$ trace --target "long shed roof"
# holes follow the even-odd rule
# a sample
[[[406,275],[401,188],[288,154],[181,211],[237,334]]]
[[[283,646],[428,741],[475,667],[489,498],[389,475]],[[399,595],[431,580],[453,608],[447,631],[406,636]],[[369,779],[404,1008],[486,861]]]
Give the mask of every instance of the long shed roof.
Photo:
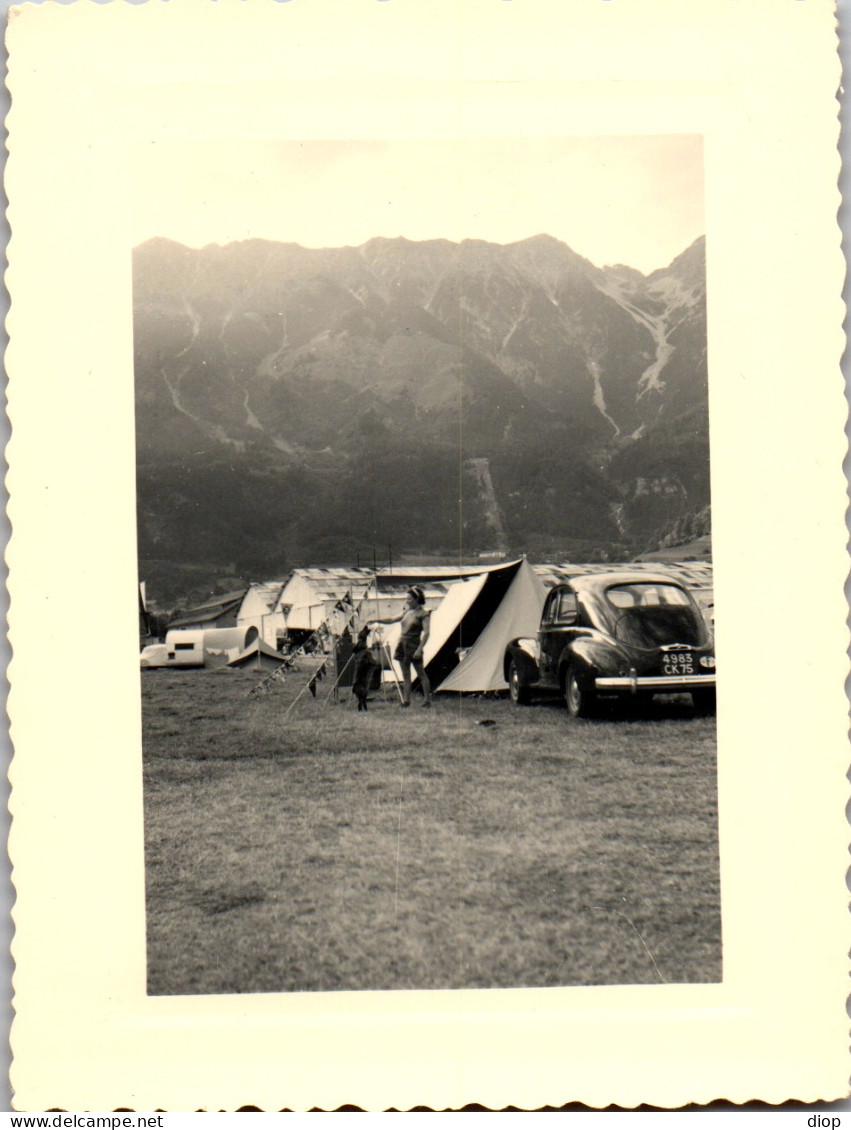
[[[285,582],[272,582],[255,588],[277,594],[276,609],[290,603],[292,609],[333,605],[348,593],[354,605],[378,593],[382,598],[401,599],[412,584],[421,585],[428,604],[436,605],[457,581],[503,568],[505,563],[474,565],[437,565],[386,567],[375,572],[366,568],[307,567],[293,570]],[[532,565],[534,572],[547,588],[566,581],[572,576],[626,569],[638,572],[669,574],[687,585],[702,605],[712,607],[712,563],[704,561],[685,562],[649,561],[648,562],[548,563]]]
[[[202,604],[186,610],[177,618],[169,622],[168,628],[178,628],[185,625],[208,623],[237,610],[241,604],[246,590],[239,591],[222,595]]]

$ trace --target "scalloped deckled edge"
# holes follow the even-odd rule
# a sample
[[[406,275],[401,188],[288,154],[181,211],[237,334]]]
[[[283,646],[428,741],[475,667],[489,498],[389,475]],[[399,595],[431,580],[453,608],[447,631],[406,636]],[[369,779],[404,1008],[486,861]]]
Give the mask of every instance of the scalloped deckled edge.
[[[574,1097],[563,1092],[581,1092],[587,1084],[582,1080],[564,1079],[571,1067],[570,1063],[552,1063],[552,1070],[546,1090],[552,1100],[556,1103],[561,1103]],[[16,1021],[12,1040],[22,1049],[26,1048],[26,1057],[29,1061],[28,1065],[32,1072],[34,1048],[32,1028],[29,1032],[25,1026],[32,1023],[32,1015],[27,1015],[25,1010],[21,1010],[21,1014]],[[437,1076],[420,1085],[425,1101],[434,1102],[435,1092],[439,1093],[449,1085],[445,1077]],[[10,290],[16,290],[16,255],[20,255],[20,247],[16,247],[15,237],[11,238],[9,259],[10,265],[7,274],[7,285]],[[21,922],[31,914],[32,906],[27,907],[27,899],[33,899],[33,888],[29,889],[23,887],[19,893],[19,906],[16,912],[16,923]],[[11,310],[8,322],[9,328],[12,338],[12,344],[7,354],[10,370],[15,371],[16,365],[16,352],[14,338],[16,323],[15,311]],[[13,792],[10,808],[23,825],[31,816],[23,804],[19,805],[20,793],[17,798]],[[43,1078],[42,1089],[36,1093],[38,1097],[49,1097],[53,1101],[62,1102],[63,1096],[58,1089],[54,1096],[51,1087],[51,1081]],[[712,1085],[706,1085],[703,1094],[692,1096],[692,1101],[699,1103],[709,1103],[718,1097]],[[746,1102],[753,1098],[754,1094],[753,1089],[743,1085],[738,1087],[736,1094],[731,1097],[733,1102]],[[15,789],[19,780],[24,780],[27,765],[22,760],[18,766],[12,766],[10,777]],[[17,697],[15,680],[16,676],[15,662],[10,669],[10,679],[13,693],[10,697],[10,713],[15,717]],[[7,457],[10,463],[9,483],[14,485],[14,478],[16,445],[13,439],[9,444],[7,451]],[[593,1103],[595,1098],[600,1106],[607,1105],[608,1099],[603,1098],[601,1093],[590,1085],[588,1093],[584,1095],[584,1101]],[[23,640],[23,624],[17,629],[15,608],[11,607],[9,617],[10,631]],[[12,383],[9,400],[9,415],[12,421],[16,421],[16,401],[15,384]],[[255,1079],[252,1083],[246,1083],[245,1087],[251,1089],[255,1088],[269,1090],[269,1079],[259,1080]],[[27,1091],[21,1086],[21,1097],[29,1102],[33,1101],[33,1086],[32,1079],[27,1081]],[[16,554],[15,539],[12,538],[8,560],[13,574],[16,563]],[[14,825],[10,838],[10,848],[13,856],[20,841]],[[112,1105],[114,1096],[107,1088],[97,1093],[107,1099],[106,1106]],[[477,1092],[477,1096],[470,1096],[468,1102],[476,1102],[483,1098],[493,1101],[493,1094],[481,1095]],[[12,574],[10,589],[14,594],[24,580],[22,576],[19,583]],[[16,165],[16,159],[13,145],[11,149],[10,166],[14,173]],[[9,509],[10,516],[14,516],[16,512],[15,496],[13,494]],[[113,19],[109,8],[100,9],[104,15],[97,17],[103,19]],[[9,116],[7,124],[11,123],[12,132],[16,121],[16,114],[13,109]],[[218,1024],[218,1018],[210,1012],[209,1026],[214,1027]],[[803,1096],[797,1096],[809,1101],[822,1096],[815,1094],[808,1094]],[[21,1002],[26,1003],[23,985],[22,978],[20,992]],[[263,1003],[252,1000],[252,1005],[261,1012]],[[778,1095],[782,1094],[784,1084],[782,1079],[776,1091]],[[28,736],[22,724],[19,731],[25,740]],[[501,1096],[505,1087],[498,1085],[494,1088]],[[10,86],[14,80],[14,66],[10,70]],[[197,5],[191,5],[192,10],[198,12],[201,7]],[[784,1101],[780,1098],[770,1098],[767,1102]],[[14,947],[14,953],[18,953],[22,959],[25,955]],[[576,1007],[576,998],[572,998],[571,1006],[564,1007]],[[12,724],[12,736],[16,737],[16,727]],[[32,964],[27,973],[27,977],[32,977]],[[15,214],[15,207],[10,208],[10,216]],[[612,1080],[610,1086],[617,1086],[617,1080]],[[94,5],[87,5],[88,12],[92,11]],[[153,1095],[154,1091],[148,1088],[146,1094]],[[374,1105],[369,1109],[381,1109],[381,1106]],[[277,1105],[270,1105],[268,1109],[278,1109]],[[391,1084],[393,1080],[388,1080],[388,1089],[392,1089]],[[318,1105],[323,1097],[328,1102],[324,1095],[318,1097]],[[75,1092],[72,1097],[79,1097],[80,1092]],[[763,6],[763,11],[772,9],[770,4],[767,9]],[[752,7],[759,7],[758,3],[754,2]],[[844,980],[840,992],[844,992]],[[25,747],[25,741],[21,741],[21,746]],[[846,839],[846,827],[843,833]],[[27,992],[31,992],[32,988],[27,988]],[[47,1059],[45,1063],[49,1064],[51,1060]],[[518,1093],[524,1088],[518,1087]],[[519,1098],[527,1097],[519,1094]],[[68,1102],[68,1096],[63,1100]],[[846,784],[842,786],[846,791]],[[332,1083],[329,1088],[333,1090]],[[117,7],[112,5],[112,10]],[[642,1100],[636,1099],[636,1103]]]

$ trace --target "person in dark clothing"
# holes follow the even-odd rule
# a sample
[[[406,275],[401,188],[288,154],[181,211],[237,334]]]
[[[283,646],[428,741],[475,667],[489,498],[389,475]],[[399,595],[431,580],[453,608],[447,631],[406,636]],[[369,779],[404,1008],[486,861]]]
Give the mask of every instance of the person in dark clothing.
[[[367,697],[372,684],[374,671],[379,665],[367,645],[369,626],[360,629],[352,654],[353,673],[352,692],[358,703],[357,708],[359,712],[368,710]]]

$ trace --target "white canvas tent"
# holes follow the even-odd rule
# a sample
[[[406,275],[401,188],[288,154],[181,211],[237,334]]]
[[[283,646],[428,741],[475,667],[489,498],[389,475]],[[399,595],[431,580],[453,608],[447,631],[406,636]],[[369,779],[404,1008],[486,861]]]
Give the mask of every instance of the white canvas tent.
[[[507,589],[500,598],[498,590],[489,598],[487,582],[476,603],[484,602],[489,613],[471,645],[462,649],[458,663],[436,687],[437,691],[471,692],[503,690],[507,688],[504,672],[504,658],[507,645],[511,639],[521,636],[535,635],[538,629],[546,591],[544,586],[526,560],[521,559]],[[463,621],[458,630],[459,640],[464,636]],[[440,619],[441,606],[436,617],[441,628]]]
[[[255,638],[245,650],[241,650],[236,654],[232,653],[227,665],[231,668],[262,670],[272,671],[281,668],[285,661],[283,656],[260,638]]]
[[[488,575],[483,572],[471,576],[448,587],[446,592],[439,604],[431,610],[429,637],[424,648],[424,659],[427,669],[441,650],[445,646],[469,609],[480,595]],[[391,659],[400,638],[401,629],[398,623],[390,626],[383,631],[382,638],[388,655]],[[401,679],[401,671],[397,662],[392,661],[393,669],[397,678]],[[394,610],[394,616],[402,611],[404,606],[400,606],[399,610]]]
[[[503,664],[506,646],[513,637],[537,633],[546,590],[525,558],[504,565],[494,566],[452,584],[443,600],[431,616],[430,633],[424,652],[426,670],[435,691],[476,692],[504,690],[507,685],[504,677]],[[387,652],[391,658],[400,633],[399,625],[394,625],[384,636]],[[392,660],[395,677],[401,679],[399,664]]]

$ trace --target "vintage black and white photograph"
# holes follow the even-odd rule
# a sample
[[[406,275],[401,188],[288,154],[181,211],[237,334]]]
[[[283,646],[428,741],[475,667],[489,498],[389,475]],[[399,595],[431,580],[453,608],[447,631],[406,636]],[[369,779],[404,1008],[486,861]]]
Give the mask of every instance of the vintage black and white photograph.
[[[706,311],[703,139],[699,134],[402,140],[205,141],[139,150],[134,172],[133,296],[148,991],[151,995],[720,982],[722,975],[715,727],[715,672]]]
[[[827,1101],[847,1095],[847,497],[837,90],[841,77],[831,0],[624,4],[578,0],[184,4],[22,4],[10,14],[8,153],[8,521],[14,1004],[12,1085],[16,1110],[157,1111],[638,1108]]]

